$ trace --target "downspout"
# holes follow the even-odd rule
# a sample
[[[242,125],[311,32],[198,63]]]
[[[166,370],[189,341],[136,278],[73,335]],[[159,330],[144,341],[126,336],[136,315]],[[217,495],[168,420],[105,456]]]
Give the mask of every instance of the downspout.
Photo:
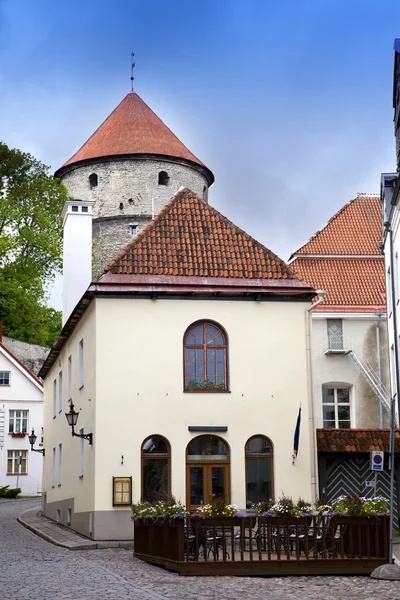
[[[312,356],[311,327],[311,321],[310,314],[316,307],[322,303],[327,292],[323,290],[317,290],[318,300],[308,308],[305,310],[306,330],[306,354],[307,370],[308,392],[309,416],[310,453],[312,501],[314,502],[318,496],[317,489],[317,461],[316,438],[315,424],[314,407],[314,394],[313,379]]]
[[[380,345],[380,324],[382,313],[377,313],[378,320],[376,326],[376,334],[377,356],[378,378],[378,386],[380,393],[382,388],[381,366]],[[380,428],[383,428],[383,407],[382,400],[380,399],[379,405],[380,423]]]

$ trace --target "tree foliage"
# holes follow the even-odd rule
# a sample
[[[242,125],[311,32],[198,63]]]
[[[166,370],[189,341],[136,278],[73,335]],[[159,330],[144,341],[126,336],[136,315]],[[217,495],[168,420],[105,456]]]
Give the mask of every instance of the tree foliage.
[[[45,305],[47,284],[61,269],[62,241],[61,211],[67,196],[66,188],[51,176],[48,168],[29,154],[10,148],[0,141],[0,317],[3,321],[4,332],[8,335],[27,341],[50,346],[58,336],[61,325],[61,318],[59,313]]]

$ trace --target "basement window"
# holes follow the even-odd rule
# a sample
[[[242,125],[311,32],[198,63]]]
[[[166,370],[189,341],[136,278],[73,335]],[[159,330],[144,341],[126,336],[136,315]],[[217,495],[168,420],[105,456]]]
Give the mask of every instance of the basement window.
[[[169,177],[167,172],[163,171],[159,172],[158,180],[158,184],[160,185],[167,186],[169,182]]]
[[[89,176],[89,183],[91,188],[98,186],[98,178],[97,174],[94,173]]]

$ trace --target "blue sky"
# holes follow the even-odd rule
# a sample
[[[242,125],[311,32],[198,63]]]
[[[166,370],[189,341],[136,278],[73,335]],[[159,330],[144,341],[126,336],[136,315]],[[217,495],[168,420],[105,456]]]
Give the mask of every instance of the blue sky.
[[[279,0],[128,1],[78,0],[0,0],[0,138],[11,146],[27,151],[55,169],[73,154],[130,89],[130,51],[136,54],[135,90],[193,152],[214,172],[216,180],[210,191],[210,203],[245,230],[285,259],[329,219],[339,208],[359,192],[379,192],[380,173],[395,169],[395,149],[392,117],[393,40],[400,35],[400,2],[393,0]],[[57,293],[52,300],[59,307]]]

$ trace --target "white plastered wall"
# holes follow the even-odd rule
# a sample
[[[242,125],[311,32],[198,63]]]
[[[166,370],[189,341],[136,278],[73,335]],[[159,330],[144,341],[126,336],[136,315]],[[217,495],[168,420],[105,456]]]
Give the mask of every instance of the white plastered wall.
[[[231,452],[231,500],[241,507],[245,507],[245,473],[244,446],[249,437],[258,433],[270,437],[274,445],[275,496],[284,494],[311,499],[311,484],[304,310],[310,305],[305,302],[266,302],[175,300],[137,300],[119,299],[96,299],[96,377],[97,381],[96,416],[96,438],[95,511],[111,510],[111,477],[133,475],[133,501],[140,499],[140,451],[143,440],[151,434],[161,434],[170,441],[172,456],[172,493],[186,503],[185,466],[186,445],[196,434],[188,432],[188,425],[228,425],[228,432],[220,434],[229,444]],[[223,326],[228,334],[230,393],[183,393],[182,341],[185,329],[198,319],[214,320]],[[302,406],[300,450],[296,465],[292,465],[293,436],[300,402]]]

